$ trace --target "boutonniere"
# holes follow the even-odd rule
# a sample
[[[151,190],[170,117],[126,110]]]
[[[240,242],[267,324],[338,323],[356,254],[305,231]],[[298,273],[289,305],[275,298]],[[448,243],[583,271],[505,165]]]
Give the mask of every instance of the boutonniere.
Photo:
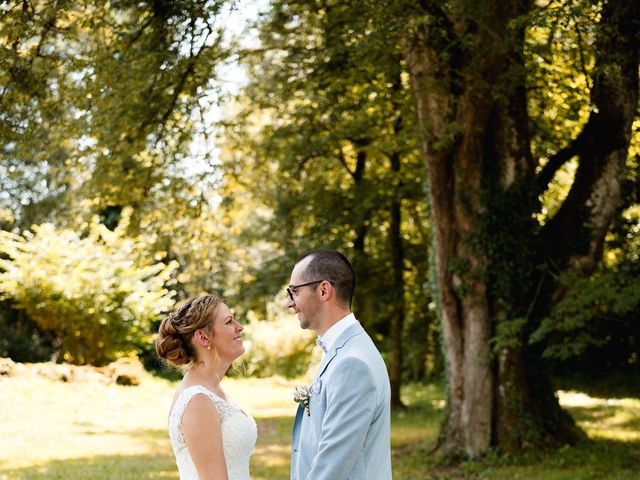
[[[308,387],[304,385],[300,385],[295,388],[294,393],[294,401],[298,403],[304,407],[306,411],[308,416],[310,416],[310,405],[309,407],[310,393]]]

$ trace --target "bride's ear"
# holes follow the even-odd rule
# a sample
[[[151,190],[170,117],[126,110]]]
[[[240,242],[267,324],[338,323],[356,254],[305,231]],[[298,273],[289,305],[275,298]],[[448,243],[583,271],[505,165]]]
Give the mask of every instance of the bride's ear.
[[[194,334],[194,340],[200,345],[204,347],[209,347],[209,337],[207,333],[202,330],[197,330]]]

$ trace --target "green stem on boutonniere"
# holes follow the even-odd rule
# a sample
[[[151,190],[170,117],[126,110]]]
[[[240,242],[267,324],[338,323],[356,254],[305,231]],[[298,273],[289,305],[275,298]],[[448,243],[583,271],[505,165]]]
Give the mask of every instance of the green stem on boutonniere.
[[[310,412],[309,397],[310,396],[308,387],[303,385],[295,387],[294,396],[294,401],[298,403],[304,407],[306,411],[308,416],[310,416]]]

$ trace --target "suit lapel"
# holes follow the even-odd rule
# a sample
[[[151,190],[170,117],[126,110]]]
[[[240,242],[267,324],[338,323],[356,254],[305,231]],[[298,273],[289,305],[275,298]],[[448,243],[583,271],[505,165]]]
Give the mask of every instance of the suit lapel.
[[[347,328],[334,343],[329,352],[324,357],[313,380],[312,384],[322,375],[328,366],[338,353],[347,343],[353,337],[364,332],[364,329],[359,322]]]

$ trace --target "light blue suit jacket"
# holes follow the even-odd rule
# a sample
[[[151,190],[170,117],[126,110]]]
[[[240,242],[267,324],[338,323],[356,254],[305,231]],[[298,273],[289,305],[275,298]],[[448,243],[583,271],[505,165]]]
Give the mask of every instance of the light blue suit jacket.
[[[350,326],[337,340],[325,356],[310,386],[310,416],[301,405],[297,411],[292,435],[291,480],[388,480],[392,479],[390,444],[390,386],[386,366],[372,340],[359,323]]]

